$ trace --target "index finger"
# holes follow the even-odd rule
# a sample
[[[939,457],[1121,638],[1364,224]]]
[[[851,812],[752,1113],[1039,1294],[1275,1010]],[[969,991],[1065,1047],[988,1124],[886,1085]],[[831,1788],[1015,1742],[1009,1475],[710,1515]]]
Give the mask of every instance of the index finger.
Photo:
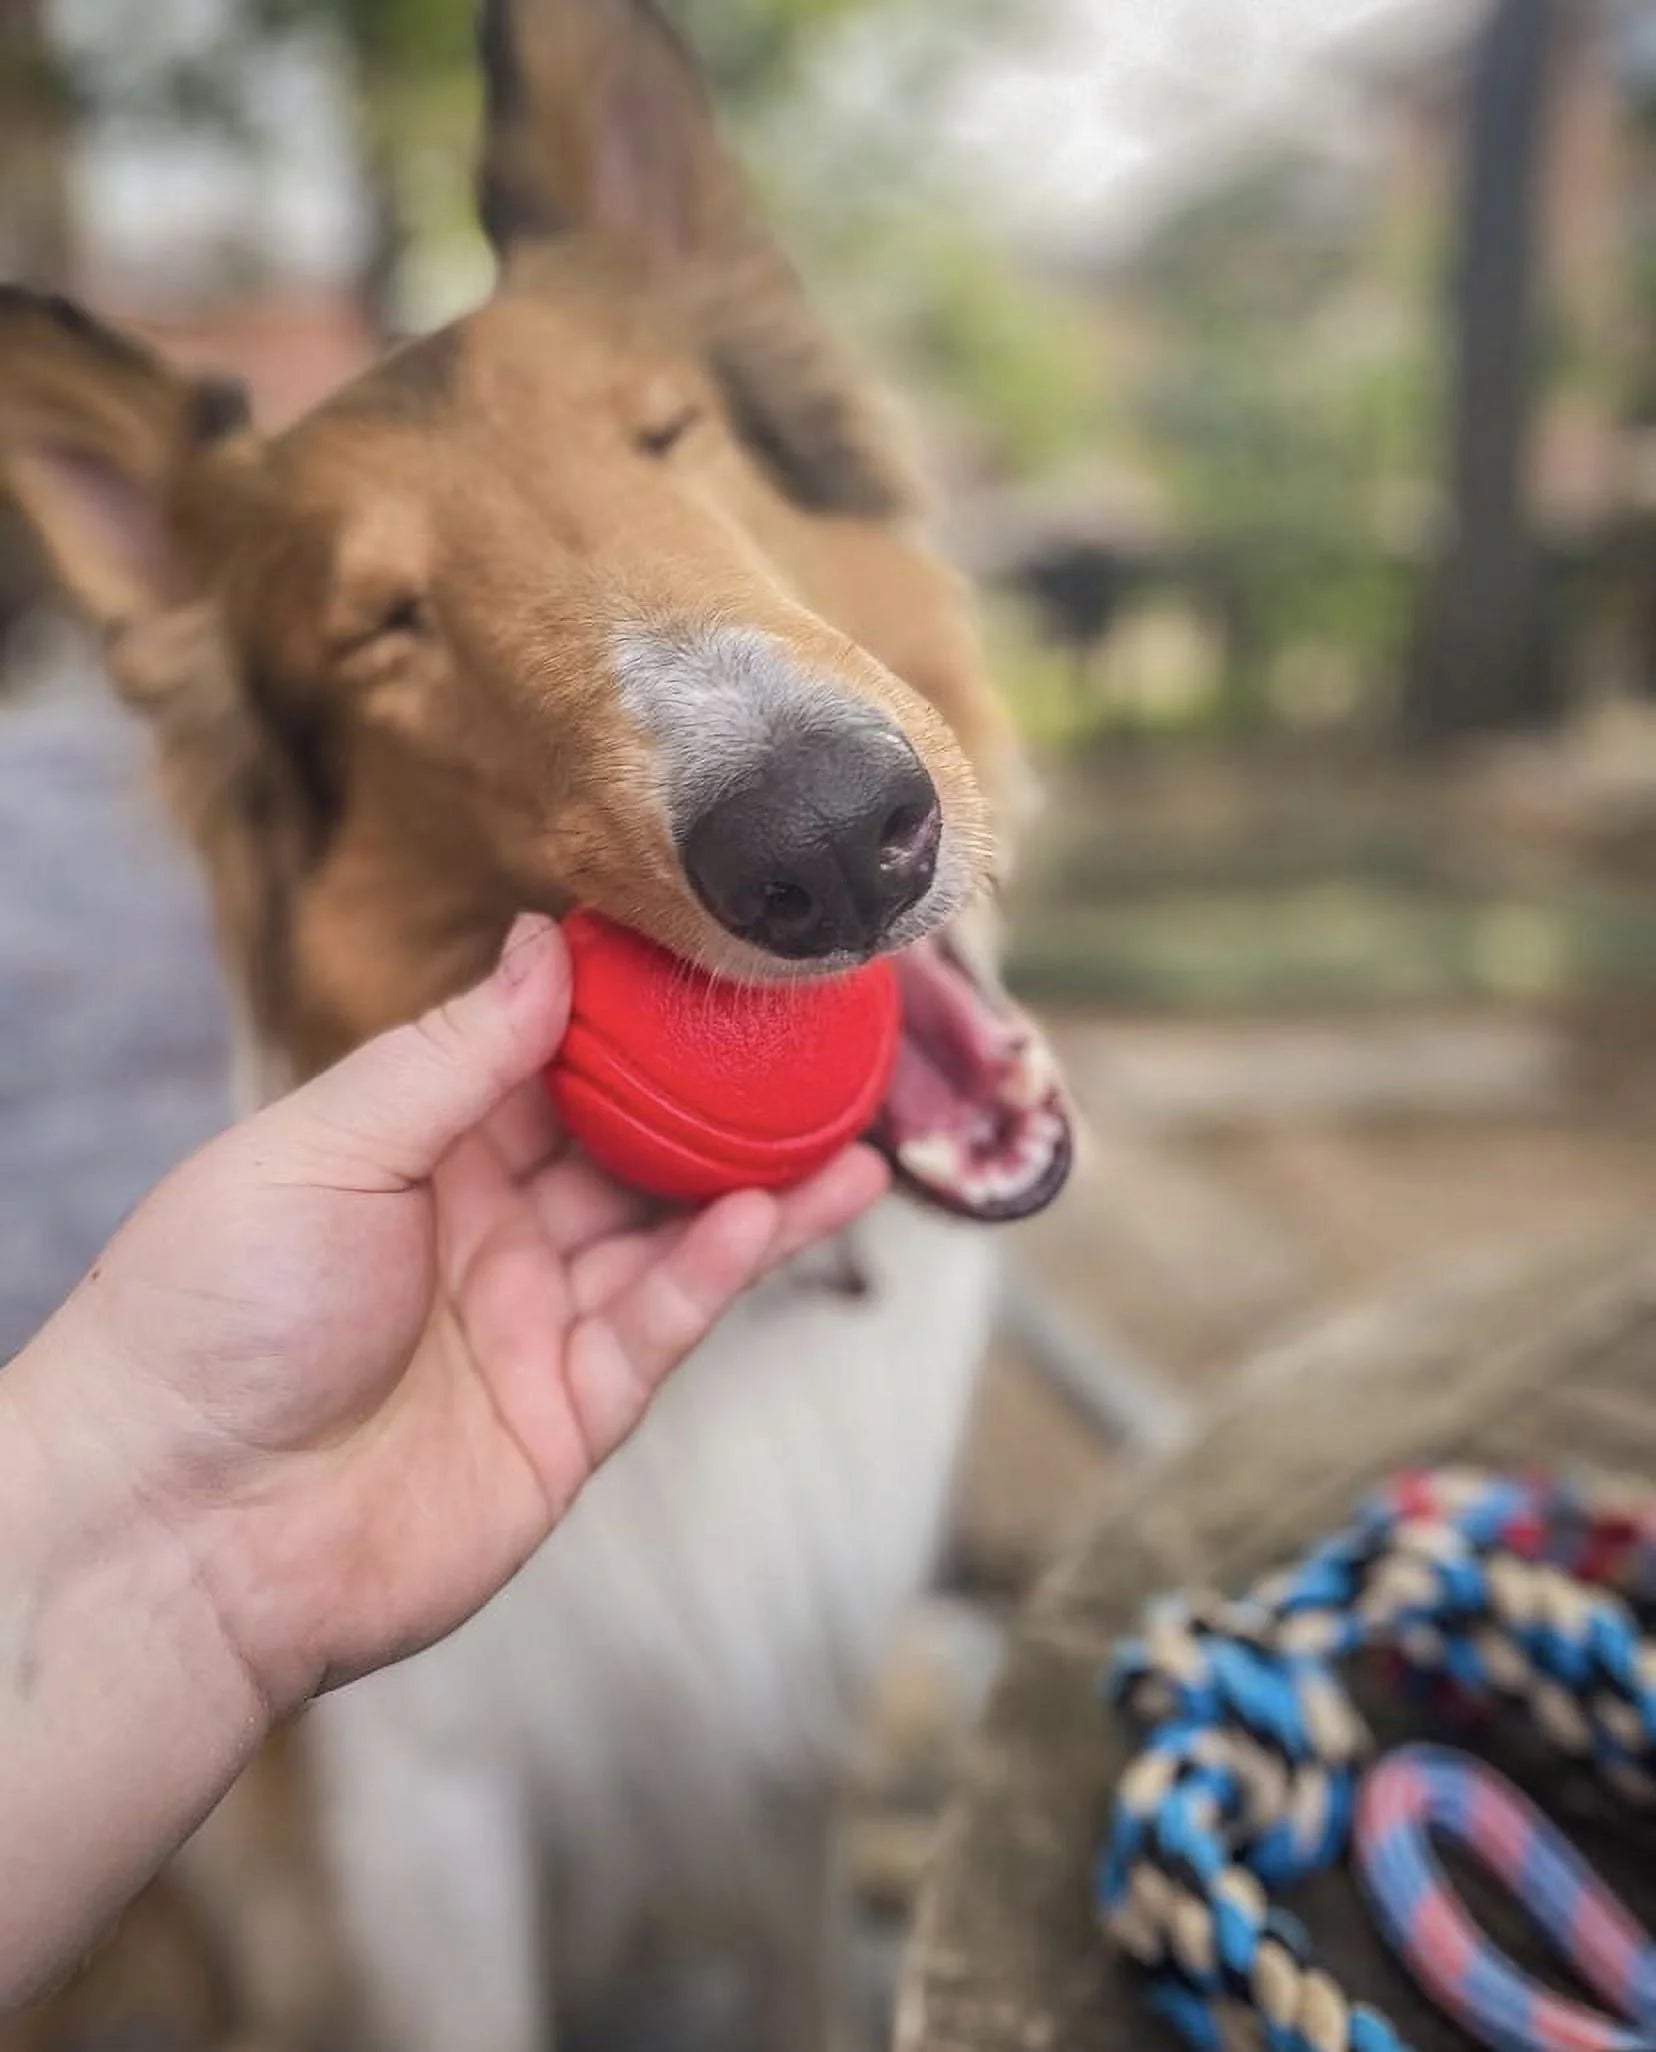
[[[749,1287],[807,1245],[844,1228],[884,1194],[890,1181],[884,1163],[867,1148],[849,1149],[808,1183],[780,1198],[751,1190],[721,1198],[679,1230],[663,1229],[658,1257],[602,1310],[580,1319],[571,1334],[567,1359],[570,1396],[591,1446],[602,1459],[635,1427],[661,1381],[686,1358]]]

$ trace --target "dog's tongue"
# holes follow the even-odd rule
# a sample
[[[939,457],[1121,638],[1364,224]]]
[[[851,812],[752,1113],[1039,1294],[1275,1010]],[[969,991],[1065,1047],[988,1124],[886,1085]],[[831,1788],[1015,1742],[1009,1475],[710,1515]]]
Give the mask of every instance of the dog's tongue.
[[[1056,1198],[1068,1177],[1073,1151],[1069,1117],[1054,1062],[1043,1040],[1028,1022],[1001,1012],[944,944],[930,940],[894,958],[905,1017],[896,1070],[874,1136],[908,1184],[944,1208],[988,1223],[1030,1217]]]

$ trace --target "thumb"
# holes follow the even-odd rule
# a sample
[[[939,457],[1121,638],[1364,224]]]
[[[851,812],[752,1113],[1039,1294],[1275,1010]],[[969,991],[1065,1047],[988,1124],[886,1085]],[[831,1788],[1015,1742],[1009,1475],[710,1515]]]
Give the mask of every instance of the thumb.
[[[524,913],[513,925],[494,971],[484,981],[408,1024],[366,1043],[276,1107],[271,1115],[313,1160],[319,1145],[332,1153],[347,1155],[352,1168],[409,1184],[429,1176],[449,1149],[554,1057],[568,1020],[571,981],[568,953],[556,923],[541,915]]]

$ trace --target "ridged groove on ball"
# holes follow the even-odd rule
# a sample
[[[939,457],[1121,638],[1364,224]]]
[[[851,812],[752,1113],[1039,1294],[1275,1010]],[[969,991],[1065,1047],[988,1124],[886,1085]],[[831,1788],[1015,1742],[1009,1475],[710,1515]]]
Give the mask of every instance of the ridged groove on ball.
[[[837,1131],[855,1114],[866,1124],[884,1097],[900,1031],[900,1003],[891,966],[882,961],[843,978],[756,987],[719,980],[680,962],[641,936],[578,913],[566,925],[574,966],[573,1014],[559,1064],[615,1092],[640,1111],[647,1102],[687,1129],[720,1132],[734,1143],[798,1142]]]

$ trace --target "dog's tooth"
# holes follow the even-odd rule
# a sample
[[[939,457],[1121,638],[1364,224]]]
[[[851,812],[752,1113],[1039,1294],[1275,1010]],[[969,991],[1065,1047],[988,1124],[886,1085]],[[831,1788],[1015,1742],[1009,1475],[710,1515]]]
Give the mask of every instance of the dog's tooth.
[[[1004,1179],[1006,1186],[1000,1194],[1004,1197],[1018,1197],[1046,1173],[1054,1156],[1060,1129],[1058,1120],[1050,1120],[1033,1127],[1021,1140]]]
[[[1021,1171],[1027,1171],[1045,1154],[1048,1143],[1037,1118],[1026,1122],[1007,1151],[1008,1165]]]
[[[922,1183],[951,1185],[960,1180],[963,1167],[960,1149],[948,1134],[932,1134],[903,1143],[897,1150],[897,1158],[903,1169]]]
[[[1059,1080],[1056,1061],[1045,1041],[1035,1035],[1022,1043],[1015,1054],[1002,1094],[1006,1102],[1018,1111],[1037,1112],[1050,1100],[1057,1088]]]
[[[1042,1158],[1050,1157],[1062,1141],[1064,1130],[1064,1123],[1061,1117],[1048,1109],[1039,1114],[1030,1124],[1025,1142],[1028,1151],[1034,1156]]]
[[[1016,1111],[1027,1114],[1036,1112],[1049,1094],[1049,1086],[1041,1074],[1039,1065],[1030,1059],[1026,1049],[1017,1059],[1007,1072],[1000,1094],[1004,1104]]]

